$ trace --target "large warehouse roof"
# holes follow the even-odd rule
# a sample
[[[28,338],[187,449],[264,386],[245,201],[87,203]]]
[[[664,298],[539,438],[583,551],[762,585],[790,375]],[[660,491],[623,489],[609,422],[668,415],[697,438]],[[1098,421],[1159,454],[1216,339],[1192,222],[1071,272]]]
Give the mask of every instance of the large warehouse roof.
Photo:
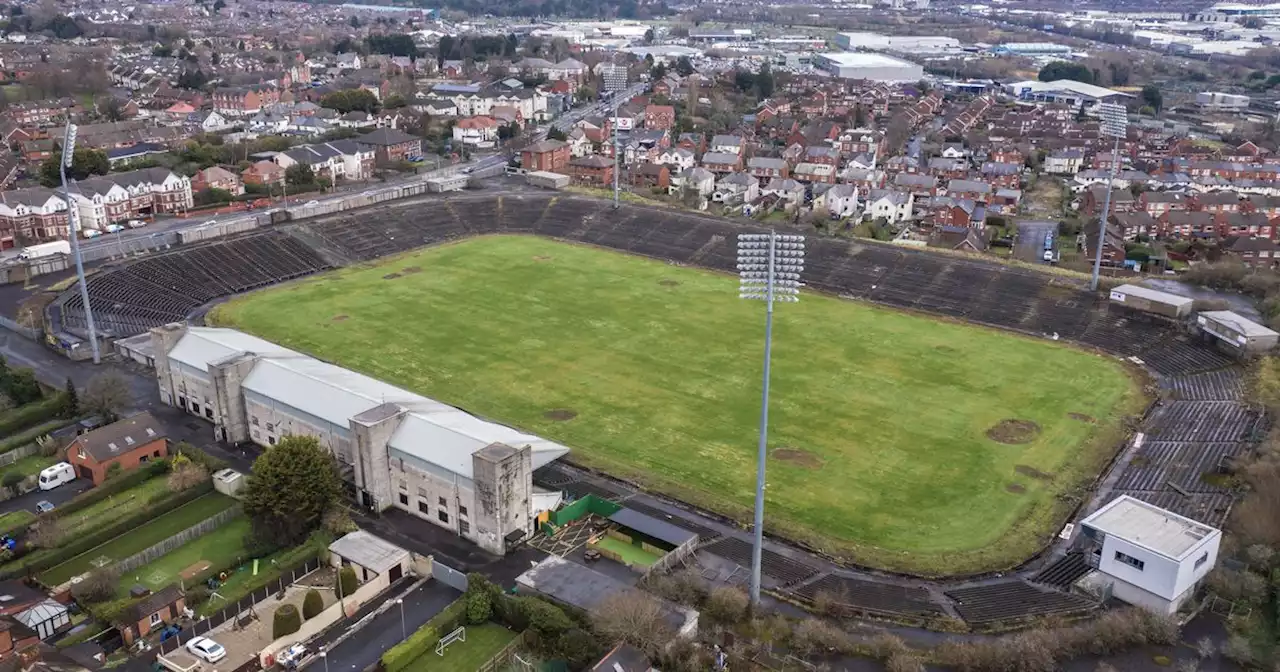
[[[191,326],[171,351],[169,358],[205,372],[210,364],[236,355],[253,354],[259,356],[242,384],[244,389],[340,427],[349,427],[351,418],[386,404],[397,406],[406,412],[388,444],[393,449],[468,479],[472,477],[471,454],[492,443],[503,443],[516,448],[529,445],[533,453],[533,468],[538,468],[568,453],[568,447],[499,424],[486,421],[454,407],[232,329]]]
[[[876,53],[850,52],[834,52],[821,55],[826,59],[842,67],[882,67],[915,66],[914,63]]]

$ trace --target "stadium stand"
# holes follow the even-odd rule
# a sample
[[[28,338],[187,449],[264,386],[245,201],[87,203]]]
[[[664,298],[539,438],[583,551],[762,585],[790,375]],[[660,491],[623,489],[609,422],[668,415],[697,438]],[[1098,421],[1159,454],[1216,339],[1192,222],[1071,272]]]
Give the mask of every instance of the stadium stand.
[[[842,296],[943,315],[1025,333],[1073,341],[1144,364],[1158,379],[1163,398],[1141,424],[1147,441],[1119,474],[1112,495],[1128,494],[1206,523],[1221,526],[1231,508],[1232,492],[1218,473],[1257,441],[1262,419],[1244,404],[1240,371],[1220,352],[1186,339],[1173,323],[1117,308],[1071,280],[999,263],[875,243],[816,237],[809,240],[805,277],[810,287]],[[210,300],[326,269],[328,259],[360,262],[470,235],[507,232],[532,234],[611,248],[667,261],[732,272],[736,266],[735,234],[753,229],[723,219],[625,204],[615,211],[610,202],[569,195],[520,193],[476,198],[464,194],[406,206],[382,206],[178,250],[100,271],[88,284],[97,321],[116,336],[132,335],[162,323],[179,320]],[[1079,554],[1061,556],[1026,581],[1010,580],[950,591],[946,596],[872,576],[857,578],[822,570],[783,553],[765,550],[763,572],[793,598],[811,603],[820,592],[838,596],[838,604],[852,612],[926,617],[952,609],[975,626],[1045,614],[1073,615],[1095,609],[1094,602],[1065,592],[1081,573]],[[541,486],[628,502],[630,488],[568,471],[539,471],[534,480]],[[672,523],[703,535],[703,552],[749,567],[750,543],[700,524],[692,512]],[[76,291],[66,291],[50,309],[69,328],[83,327],[83,311]]]

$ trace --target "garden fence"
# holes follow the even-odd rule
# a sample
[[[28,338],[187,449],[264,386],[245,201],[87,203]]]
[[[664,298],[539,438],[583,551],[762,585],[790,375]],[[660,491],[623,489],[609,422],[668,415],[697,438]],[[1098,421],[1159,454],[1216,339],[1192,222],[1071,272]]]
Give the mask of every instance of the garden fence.
[[[318,558],[312,558],[290,569],[283,569],[280,577],[233,603],[226,605],[218,611],[186,628],[177,635],[159,644],[148,652],[148,655],[166,654],[181,648],[187,640],[195,636],[208,635],[212,630],[241,615],[252,611],[259,618],[271,618],[271,613],[257,614],[255,607],[303,577],[319,569],[322,565]]]
[[[220,527],[229,521],[241,515],[241,508],[237,505],[222,511],[154,545],[116,563],[113,568],[120,573],[128,572],[148,564],[184,545]]]
[[[10,465],[19,460],[37,453],[40,451],[40,446],[33,441],[6,452],[0,455],[0,467],[6,466]]]
[[[512,658],[524,644],[528,631],[526,630],[510,642],[490,660],[478,668],[477,672],[492,672],[503,667],[509,663]]]

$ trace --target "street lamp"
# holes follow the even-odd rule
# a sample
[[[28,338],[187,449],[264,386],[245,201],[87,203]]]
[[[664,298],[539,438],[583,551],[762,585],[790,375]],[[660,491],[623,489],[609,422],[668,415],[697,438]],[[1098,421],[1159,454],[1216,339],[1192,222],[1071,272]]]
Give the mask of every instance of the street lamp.
[[[94,364],[101,362],[96,332],[79,245],[78,208],[69,188],[66,171],[73,164],[77,125],[68,122],[65,129],[60,168],[61,185],[68,212],[68,233],[86,319],[86,323]]]
[[[797,302],[805,252],[804,237],[796,235],[780,235],[772,231],[766,234],[739,234],[737,263],[740,279],[739,298],[767,302],[761,414],[759,424],[757,478],[754,517],[754,540],[750,589],[750,599],[753,606],[759,605],[763,538],[764,498],[766,480],[767,440],[773,315],[774,302]]]
[[[327,660],[327,656],[328,650],[322,647],[319,653],[320,656],[324,662],[325,672],[329,672],[329,668]]]
[[[1098,108],[1101,119],[1101,132],[1104,137],[1110,137],[1114,139],[1103,208],[1099,224],[1099,232],[1090,287],[1094,291],[1098,289],[1100,268],[1111,204],[1114,181],[1118,172],[1120,140],[1126,136],[1128,118],[1125,107],[1117,104],[1100,104]]]
[[[402,640],[407,639],[407,629],[406,627],[404,610],[403,599],[398,598],[394,601],[400,607],[400,613],[402,620]]]

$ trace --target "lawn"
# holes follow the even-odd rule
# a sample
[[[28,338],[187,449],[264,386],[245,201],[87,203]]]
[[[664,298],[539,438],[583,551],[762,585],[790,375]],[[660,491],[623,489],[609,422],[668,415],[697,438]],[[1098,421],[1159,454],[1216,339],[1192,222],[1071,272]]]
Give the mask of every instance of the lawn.
[[[241,297],[218,308],[212,318],[572,447],[571,459],[745,521],[754,498],[764,306],[736,298],[736,278],[584,246],[516,236],[472,239],[318,276]],[[799,303],[780,305],[775,323],[767,523],[774,531],[862,564],[932,575],[996,570],[1019,563],[1057,531],[1072,505],[1058,497],[1090,481],[1123,440],[1122,418],[1142,410],[1142,389],[1117,362],[1058,343],[809,293]],[[1035,423],[1025,442],[1014,445],[989,439],[987,432],[1007,419]]]
[[[434,645],[429,651],[410,663],[406,669],[411,672],[430,670],[434,672],[475,672],[500,652],[519,635],[495,623],[486,623],[478,626],[466,626],[466,642],[459,641],[449,645],[442,656],[436,654]]]
[[[641,567],[647,567],[658,561],[660,557],[649,552],[634,544],[625,542],[621,540],[605,536],[596,542],[596,546],[618,554],[624,562]]]
[[[235,504],[235,500],[222,494],[210,493],[171,511],[142,526],[109,541],[48,570],[40,575],[41,581],[50,586],[59,586],[76,576],[89,571],[98,566],[121,560],[150,547],[214,515]],[[152,479],[163,483],[165,479]]]
[[[180,580],[184,570],[190,570],[186,576],[190,577],[209,567],[227,566],[245,557],[244,540],[250,529],[248,518],[239,517],[150,563],[125,574],[120,581],[118,592],[121,597],[127,597],[131,586],[142,584],[155,591]]]
[[[37,475],[45,468],[58,462],[59,458],[55,456],[43,456],[38,454],[22,458],[6,466],[0,468],[0,483],[8,473],[16,473],[21,474],[24,478]]]
[[[151,503],[154,497],[168,491],[167,479],[163,477],[156,477],[88,506],[83,509],[58,518],[64,535],[73,536],[78,532],[102,526],[136,512]]]

